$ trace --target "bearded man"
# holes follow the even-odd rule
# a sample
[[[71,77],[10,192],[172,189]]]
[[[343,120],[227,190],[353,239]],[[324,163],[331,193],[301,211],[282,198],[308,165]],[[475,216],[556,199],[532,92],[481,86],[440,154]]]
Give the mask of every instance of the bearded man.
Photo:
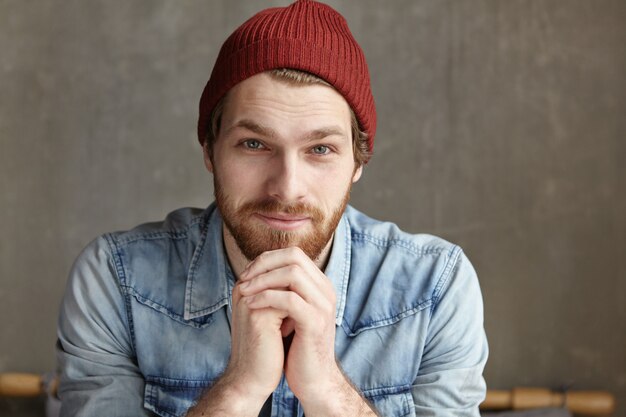
[[[376,221],[348,206],[351,185],[358,180],[373,149],[376,119],[367,66],[362,51],[350,33],[344,18],[327,5],[308,0],[301,0],[287,7],[264,10],[245,22],[225,41],[201,98],[198,131],[206,167],[213,177],[216,202],[206,209],[179,209],[162,222],[142,225],[130,231],[107,234],[93,241],[77,259],[70,277],[59,320],[58,354],[62,376],[59,390],[63,416],[335,416],[477,415],[486,388],[481,374],[487,357],[480,292],[475,272],[459,248],[434,236],[405,234],[392,224]]]

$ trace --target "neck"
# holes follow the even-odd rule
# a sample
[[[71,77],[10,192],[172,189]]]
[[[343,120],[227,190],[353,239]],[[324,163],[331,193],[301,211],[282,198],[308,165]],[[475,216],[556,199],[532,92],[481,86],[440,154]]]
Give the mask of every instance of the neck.
[[[223,240],[226,253],[229,263],[234,274],[237,279],[245,268],[252,260],[249,260],[241,251],[234,238],[227,228],[225,224],[223,226]],[[319,269],[323,271],[329,259],[334,235],[329,240],[320,254],[314,261],[314,262]]]

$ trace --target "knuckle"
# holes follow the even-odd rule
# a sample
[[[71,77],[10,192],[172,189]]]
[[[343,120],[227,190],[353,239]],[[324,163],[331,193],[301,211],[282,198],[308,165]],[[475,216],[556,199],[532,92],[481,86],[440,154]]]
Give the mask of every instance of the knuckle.
[[[296,293],[290,292],[287,297],[287,302],[289,306],[289,307],[293,308],[297,307],[298,303],[298,296]]]
[[[296,246],[293,246],[288,249],[289,250],[288,254],[295,257],[298,256],[302,253],[303,253],[301,249],[300,248]]]
[[[267,253],[265,252],[263,252],[257,256],[250,264],[249,269],[253,269],[259,262],[263,262],[267,257]]]

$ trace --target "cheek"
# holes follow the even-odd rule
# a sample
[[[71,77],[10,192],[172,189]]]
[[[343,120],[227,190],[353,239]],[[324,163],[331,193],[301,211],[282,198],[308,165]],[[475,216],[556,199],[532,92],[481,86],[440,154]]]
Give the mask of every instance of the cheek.
[[[263,177],[263,173],[259,166],[247,166],[236,161],[223,160],[216,168],[214,175],[218,175],[220,184],[224,192],[236,203],[253,198],[257,198],[262,189]]]
[[[326,205],[330,208],[333,208],[342,201],[345,195],[352,183],[352,171],[347,171],[344,169],[325,169],[320,171],[316,171],[316,175],[311,176],[310,189],[315,190],[317,195],[322,199],[326,201]]]
[[[230,169],[222,171],[221,182],[224,187],[228,188],[230,194],[241,195],[250,194],[252,190],[257,189],[259,186],[258,177],[249,171]]]

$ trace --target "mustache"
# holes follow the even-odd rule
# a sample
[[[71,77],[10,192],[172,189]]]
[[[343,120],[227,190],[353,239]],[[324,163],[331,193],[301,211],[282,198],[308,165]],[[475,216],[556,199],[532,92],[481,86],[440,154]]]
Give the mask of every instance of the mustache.
[[[302,202],[298,203],[286,203],[273,199],[265,199],[263,200],[247,202],[239,209],[239,212],[246,215],[258,212],[266,214],[277,213],[292,215],[296,215],[308,217],[315,222],[323,221],[323,214],[320,209],[310,204]]]

